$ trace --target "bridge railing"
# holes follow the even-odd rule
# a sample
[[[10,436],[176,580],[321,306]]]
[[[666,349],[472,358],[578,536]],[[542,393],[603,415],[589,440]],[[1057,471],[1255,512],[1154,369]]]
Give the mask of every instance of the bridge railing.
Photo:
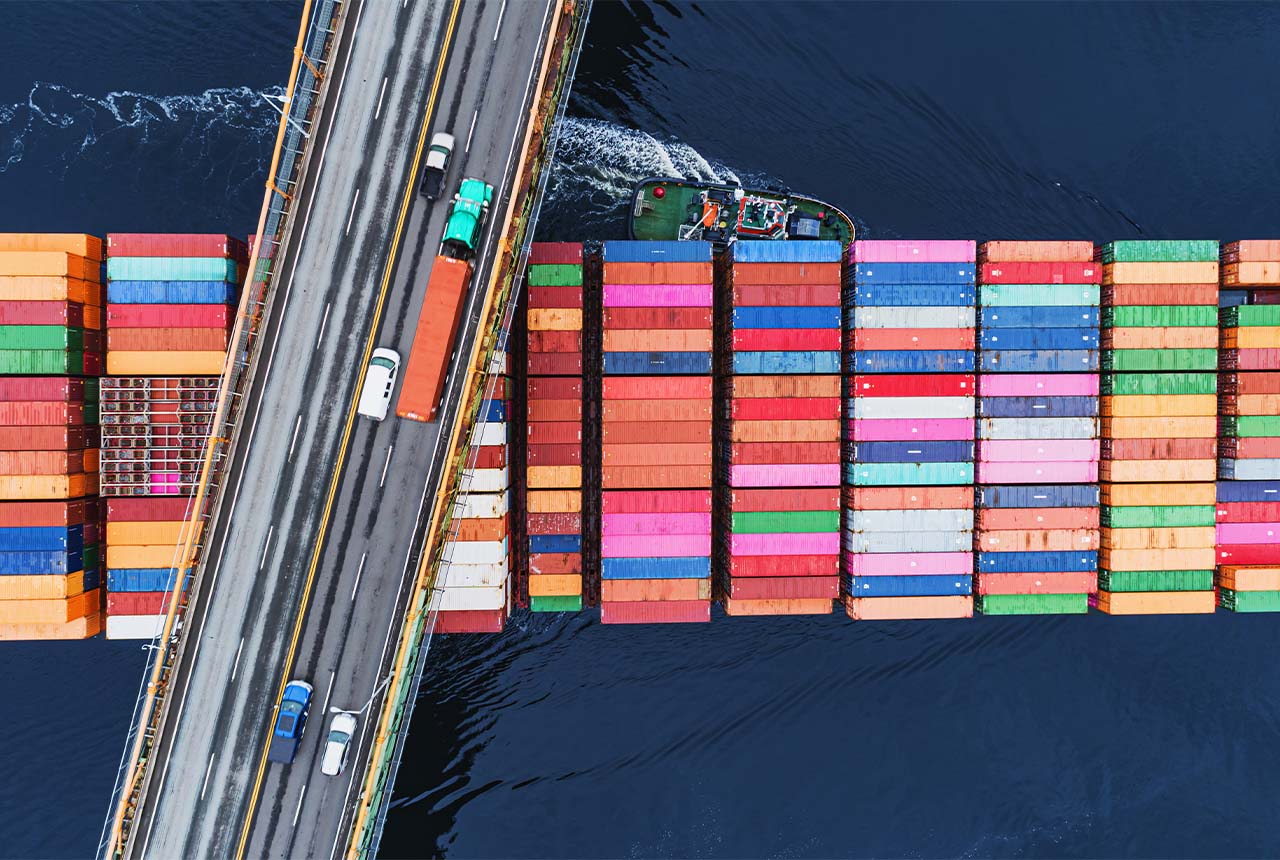
[[[173,673],[186,645],[182,621],[199,598],[200,576],[205,562],[203,551],[221,504],[224,475],[239,436],[243,404],[253,382],[259,356],[259,331],[271,312],[279,252],[289,239],[296,191],[303,179],[310,153],[310,136],[322,108],[331,56],[343,19],[344,0],[305,0],[288,81],[279,109],[280,120],[258,223],[208,436],[203,443],[201,472],[175,554],[166,616],[148,650],[148,661],[100,842],[98,857],[113,858],[125,855],[142,796],[150,781],[155,750],[170,701],[168,694]]]
[[[358,797],[347,855],[351,860],[376,856],[407,733],[436,616],[437,574],[459,525],[454,515],[460,511],[470,471],[475,467],[477,448],[473,435],[482,401],[492,395],[496,382],[494,355],[506,346],[527,255],[555,147],[558,120],[562,117],[591,7],[590,0],[557,0],[540,72],[513,191],[519,210],[508,212],[499,241],[492,274],[480,316],[480,326],[460,397],[460,407],[452,428],[447,456],[393,663],[391,678],[382,705],[363,787]]]

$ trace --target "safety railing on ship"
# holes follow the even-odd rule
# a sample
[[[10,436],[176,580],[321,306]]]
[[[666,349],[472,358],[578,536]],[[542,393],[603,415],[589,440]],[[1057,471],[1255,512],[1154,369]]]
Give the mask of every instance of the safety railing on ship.
[[[504,346],[515,309],[515,301],[550,168],[559,125],[591,9],[591,0],[558,0],[551,32],[542,62],[542,75],[524,143],[525,156],[518,169],[513,199],[521,201],[520,212],[509,216],[500,239],[494,269],[481,315],[481,327],[463,387],[459,411],[454,423],[447,459],[397,648],[390,683],[386,691],[363,788],[359,795],[347,855],[350,859],[376,857],[403,748],[436,618],[433,598],[437,591],[435,579],[457,527],[455,513],[461,510],[463,485],[478,453],[471,437],[482,402],[496,383],[492,373],[494,353]]]
[[[148,660],[98,849],[100,859],[124,856],[142,796],[151,778],[155,749],[169,702],[168,685],[184,649],[183,618],[199,598],[200,574],[211,523],[220,507],[223,474],[239,436],[240,412],[257,367],[259,330],[271,309],[278,251],[288,239],[294,200],[309,156],[310,135],[321,110],[328,66],[342,20],[343,0],[305,0],[285,96],[277,107],[280,120],[257,229],[208,436],[203,443],[200,479],[188,507],[188,516],[175,551],[167,614],[148,649]]]

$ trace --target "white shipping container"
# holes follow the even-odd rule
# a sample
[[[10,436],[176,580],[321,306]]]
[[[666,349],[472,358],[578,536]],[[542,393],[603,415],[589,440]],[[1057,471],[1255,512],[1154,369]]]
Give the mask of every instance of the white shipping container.
[[[960,509],[912,510],[856,510],[849,513],[848,528],[856,533],[869,532],[904,532],[972,530],[974,526],[974,512],[972,508]]]
[[[151,640],[161,633],[166,615],[108,615],[106,619],[105,632],[105,637],[110,640]]]
[[[469,588],[500,587],[506,584],[511,569],[507,561],[489,564],[460,564],[454,563],[441,566],[436,585],[443,588]]]
[[[857,396],[849,400],[849,419],[880,419],[933,418],[938,419],[975,418],[975,397],[869,397]]]
[[[842,548],[857,553],[898,553],[971,551],[973,547],[973,538],[971,530],[957,530],[944,532],[865,532],[856,534],[845,531],[842,540]]]
[[[977,436],[981,440],[1039,440],[1091,439],[1098,438],[1099,430],[1098,419],[1091,417],[1065,417],[1061,418],[982,418],[978,420]]]
[[[503,609],[507,602],[506,584],[498,586],[472,587],[446,587],[433,592],[431,608],[440,611],[489,610]]]
[[[506,422],[480,422],[473,426],[470,444],[476,446],[506,445],[508,441]]]
[[[932,306],[910,307],[872,306],[854,308],[854,327],[876,329],[954,329],[974,328],[976,324],[976,309],[972,307]]]
[[[465,541],[449,542],[445,544],[443,558],[448,560],[449,564],[486,564],[502,562],[508,557],[508,544],[505,538],[500,541]]]
[[[466,471],[463,476],[461,486],[464,491],[471,492],[486,492],[491,493],[504,491],[510,486],[508,468],[504,467],[499,469],[471,469]]]
[[[454,517],[462,519],[492,519],[507,516],[509,504],[509,491],[495,494],[479,493],[470,493],[460,494],[455,501]]]
[[[495,351],[489,365],[489,373],[505,375],[509,373],[508,354],[504,351]]]
[[[1232,480],[1249,480],[1280,481],[1280,459],[1266,458],[1258,458],[1256,459],[1237,459],[1224,461],[1226,468],[1223,472],[1229,472]]]

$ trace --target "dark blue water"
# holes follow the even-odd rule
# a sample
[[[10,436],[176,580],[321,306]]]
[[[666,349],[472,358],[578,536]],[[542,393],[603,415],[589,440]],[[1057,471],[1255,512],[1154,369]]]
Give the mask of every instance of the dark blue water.
[[[382,846],[384,856],[525,856],[1273,856],[1280,852],[1273,811],[1280,783],[1280,626],[1270,617],[983,619],[970,622],[850,623],[843,619],[722,619],[700,628],[605,628],[590,613],[570,619],[521,617],[503,636],[436,641]],[[1280,235],[1280,104],[1273,91],[1280,74],[1280,5],[726,4],[646,6],[598,3],[540,237],[566,239],[621,237],[623,194],[643,174],[670,173],[785,183],[845,207],[870,236],[997,238],[1260,237]],[[0,42],[0,229],[249,230],[255,221],[274,116],[260,95],[283,81],[295,27],[293,4],[8,5]],[[0,746],[0,852],[12,856],[83,856],[95,844],[143,660],[136,643],[0,644],[0,679],[20,743]]]

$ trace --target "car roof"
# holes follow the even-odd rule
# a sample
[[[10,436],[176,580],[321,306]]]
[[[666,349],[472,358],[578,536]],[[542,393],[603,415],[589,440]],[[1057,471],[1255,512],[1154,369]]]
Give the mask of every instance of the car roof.
[[[433,135],[431,142],[431,146],[441,145],[452,149],[455,142],[454,136],[448,133],[443,132],[439,132]]]
[[[337,729],[345,731],[350,734],[354,733],[357,721],[354,715],[347,713],[340,713],[335,715],[331,723],[331,729]]]

